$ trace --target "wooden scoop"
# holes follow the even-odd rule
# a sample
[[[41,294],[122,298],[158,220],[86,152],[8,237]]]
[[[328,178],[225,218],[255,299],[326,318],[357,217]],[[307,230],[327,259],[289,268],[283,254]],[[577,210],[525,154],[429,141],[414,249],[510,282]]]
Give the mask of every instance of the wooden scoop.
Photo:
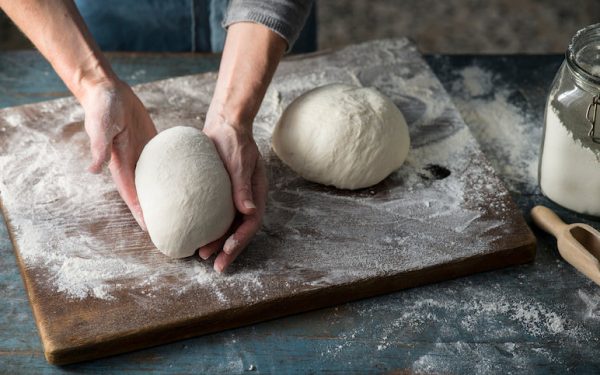
[[[532,209],[531,214],[534,221],[539,227],[545,231],[554,235],[557,239],[557,244],[559,252],[564,259],[578,270],[600,286],[600,233],[589,225],[581,223],[576,223],[568,225],[563,222],[553,211],[546,207],[542,206],[537,206]]]

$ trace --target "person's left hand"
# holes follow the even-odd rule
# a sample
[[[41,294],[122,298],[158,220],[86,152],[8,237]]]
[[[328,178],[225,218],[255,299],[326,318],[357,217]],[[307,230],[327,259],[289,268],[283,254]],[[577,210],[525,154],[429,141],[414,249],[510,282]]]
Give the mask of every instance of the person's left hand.
[[[219,116],[210,114],[210,109],[203,131],[212,139],[230,176],[232,184],[233,201],[238,213],[229,231],[219,239],[200,248],[199,256],[206,261],[213,253],[218,253],[214,263],[214,269],[218,272],[223,272],[245,248],[260,228],[265,210],[268,188],[265,166],[257,146],[252,136],[251,126],[229,124]]]

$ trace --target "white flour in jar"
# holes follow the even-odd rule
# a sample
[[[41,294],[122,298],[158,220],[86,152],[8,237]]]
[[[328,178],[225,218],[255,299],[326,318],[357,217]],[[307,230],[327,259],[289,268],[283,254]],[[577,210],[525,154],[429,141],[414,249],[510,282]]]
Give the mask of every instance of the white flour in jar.
[[[563,206],[579,213],[600,216],[600,164],[594,152],[575,139],[571,131],[562,123],[552,105],[547,105],[545,136],[540,171],[540,186],[544,194],[553,201]]]

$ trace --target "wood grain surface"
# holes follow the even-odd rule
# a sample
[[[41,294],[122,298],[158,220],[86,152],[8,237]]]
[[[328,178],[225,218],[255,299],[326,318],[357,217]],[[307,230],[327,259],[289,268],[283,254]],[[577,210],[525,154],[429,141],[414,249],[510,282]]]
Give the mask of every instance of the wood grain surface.
[[[412,44],[404,40],[367,43],[331,53],[295,59],[282,64],[255,123],[255,136],[267,161],[272,182],[264,228],[227,276],[214,275],[207,264],[192,258],[180,261],[168,260],[153,248],[146,234],[138,230],[107,176],[90,176],[85,173],[88,143],[83,131],[81,111],[72,98],[7,109],[0,112],[0,154],[2,207],[48,360],[52,363],[69,363],[118,353],[396,290],[532,260],[535,252],[535,239],[442,88]],[[282,109],[294,98],[312,87],[333,82],[344,82],[376,87],[391,98],[405,114],[409,123],[413,149],[406,165],[376,187],[355,192],[341,191],[303,181],[278,161],[269,148],[269,134]],[[186,124],[200,127],[211,96],[215,74],[177,78],[136,87],[159,129]],[[83,264],[93,280],[78,284],[82,269],[72,267]]]

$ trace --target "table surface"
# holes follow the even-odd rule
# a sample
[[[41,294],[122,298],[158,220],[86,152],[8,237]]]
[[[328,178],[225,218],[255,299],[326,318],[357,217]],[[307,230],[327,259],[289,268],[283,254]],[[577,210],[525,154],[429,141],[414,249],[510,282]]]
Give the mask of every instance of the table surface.
[[[495,373],[597,373],[600,369],[600,356],[596,355],[600,336],[600,289],[560,258],[554,239],[534,228],[539,243],[535,263],[476,275],[280,319],[104,359],[62,367],[50,366],[46,362],[4,222],[0,222],[0,373],[53,373],[70,372],[93,373],[323,373]],[[529,222],[529,210],[533,205],[542,203],[554,208],[567,222],[582,221],[599,228],[600,222],[580,217],[554,205],[542,196],[535,182],[535,172],[542,130],[544,104],[548,88],[563,58],[555,55],[531,56],[508,56],[427,56],[427,60],[450,94],[487,156],[507,186]],[[46,62],[35,52],[0,52],[0,108],[56,98],[69,94]],[[218,57],[209,55],[141,54],[116,54],[109,57],[119,76],[132,84],[213,70],[218,67]]]

